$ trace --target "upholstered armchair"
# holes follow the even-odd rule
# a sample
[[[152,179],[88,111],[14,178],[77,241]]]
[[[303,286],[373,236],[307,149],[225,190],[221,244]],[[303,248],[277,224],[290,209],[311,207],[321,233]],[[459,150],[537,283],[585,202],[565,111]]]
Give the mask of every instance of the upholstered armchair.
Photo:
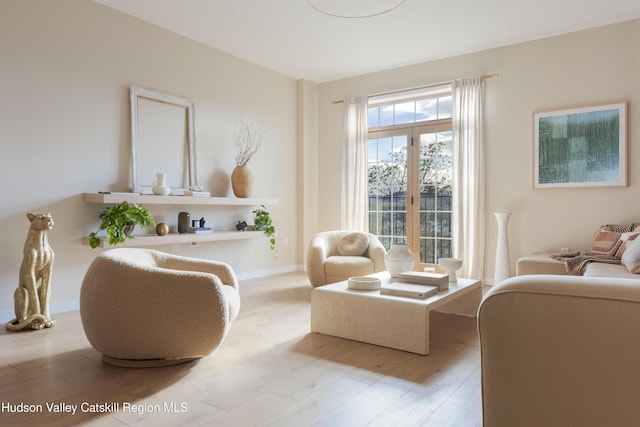
[[[154,250],[138,248],[119,248],[105,251],[93,261],[85,275],[80,292],[80,313],[85,333],[92,346],[102,354],[105,362],[120,366],[140,367],[169,365],[193,360],[211,353],[221,344],[240,309],[239,287],[235,273],[226,263],[195,259],[168,254]]]
[[[310,282],[313,287],[320,286],[345,280],[351,276],[366,275],[386,270],[384,259],[386,250],[375,235],[369,233],[348,231],[328,231],[319,233],[311,240],[307,258],[307,271]]]

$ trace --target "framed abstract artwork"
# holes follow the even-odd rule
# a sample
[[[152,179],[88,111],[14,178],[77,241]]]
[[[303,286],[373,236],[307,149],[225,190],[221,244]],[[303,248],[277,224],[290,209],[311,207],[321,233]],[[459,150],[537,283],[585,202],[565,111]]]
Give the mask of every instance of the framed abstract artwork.
[[[627,185],[626,157],[626,103],[622,102],[534,113],[534,188],[618,187]]]

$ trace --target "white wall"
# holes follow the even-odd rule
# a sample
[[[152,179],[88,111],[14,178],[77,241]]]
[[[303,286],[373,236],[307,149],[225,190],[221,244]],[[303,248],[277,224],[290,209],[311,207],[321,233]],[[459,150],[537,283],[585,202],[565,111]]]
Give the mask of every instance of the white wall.
[[[23,245],[28,229],[27,212],[51,212],[56,223],[48,239],[56,254],[52,288],[52,310],[56,312],[77,308],[80,285],[86,268],[99,252],[81,244],[81,238],[98,227],[97,215],[103,206],[83,203],[81,193],[103,190],[122,191],[128,189],[130,154],[128,87],[133,84],[192,99],[195,103],[199,182],[219,196],[230,196],[229,175],[234,165],[233,130],[242,118],[256,118],[274,129],[265,134],[263,148],[249,164],[256,178],[254,196],[279,199],[278,206],[270,208],[278,231],[277,260],[269,253],[267,240],[203,243],[196,247],[181,244],[179,254],[228,261],[242,278],[295,269],[299,263],[297,254],[296,81],[148,24],[87,0],[66,0],[46,1],[3,1],[0,6],[0,188],[0,322],[13,319],[13,293],[17,283]],[[223,209],[190,207],[193,217],[205,216],[210,224],[231,229],[238,219],[250,218],[251,208]],[[152,214],[169,223],[176,223],[179,209],[149,206]]]
[[[13,318],[13,296],[28,225],[26,212],[51,212],[57,224],[48,236],[56,254],[53,281],[52,308],[54,312],[77,308],[80,283],[88,265],[99,252],[82,245],[81,238],[95,229],[101,206],[82,203],[81,193],[102,190],[123,190],[128,187],[130,154],[128,88],[131,83],[195,100],[199,181],[217,195],[231,195],[228,179],[234,165],[233,130],[241,118],[258,117],[274,129],[266,134],[264,147],[250,163],[256,178],[255,196],[279,199],[279,205],[271,208],[278,231],[278,257],[274,260],[264,240],[180,245],[180,254],[230,262],[242,278],[294,269],[304,263],[303,253],[309,237],[319,230],[340,228],[340,170],[343,135],[343,105],[330,103],[351,95],[370,94],[440,82],[477,73],[499,73],[501,77],[486,81],[487,124],[486,277],[493,277],[496,226],[491,212],[502,210],[513,211],[510,228],[512,260],[529,252],[567,247],[584,250],[590,243],[593,230],[602,223],[640,220],[634,201],[640,196],[636,170],[640,162],[640,152],[635,149],[635,130],[640,124],[640,110],[634,107],[640,100],[640,20],[318,85],[288,78],[86,0],[25,0],[0,3],[0,201],[0,322]],[[532,190],[532,113],[539,110],[610,101],[629,100],[629,187],[624,189]],[[210,224],[233,224],[241,217],[250,215],[250,209],[191,209],[193,216],[204,215]],[[177,210],[153,206],[150,211],[166,222],[177,221]]]
[[[640,124],[640,44],[640,20],[570,34],[421,64],[323,84],[319,87],[319,164],[323,165],[319,189],[320,230],[336,228],[340,226],[340,206],[334,202],[340,193],[340,164],[332,160],[340,156],[343,130],[343,105],[330,103],[354,95],[374,94],[446,81],[470,75],[499,73],[499,78],[486,80],[486,210],[485,277],[493,277],[497,228],[493,215],[494,211],[511,211],[510,233],[512,265],[518,257],[535,251],[554,250],[564,247],[580,250],[589,249],[594,230],[603,223],[625,223],[640,220],[637,201],[640,197],[640,176],[637,171],[640,166],[640,150],[636,149]],[[629,187],[616,189],[578,189],[532,190],[532,113],[536,111],[621,100],[629,101],[628,141]]]

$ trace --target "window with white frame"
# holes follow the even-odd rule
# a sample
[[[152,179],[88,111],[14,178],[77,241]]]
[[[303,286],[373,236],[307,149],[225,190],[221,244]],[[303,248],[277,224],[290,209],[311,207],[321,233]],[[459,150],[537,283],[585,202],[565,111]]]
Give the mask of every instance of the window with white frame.
[[[368,117],[368,161],[369,229],[372,234],[376,235],[388,250],[393,243],[408,243],[421,264],[436,264],[439,258],[452,256],[453,137],[452,130],[452,101],[450,84],[437,88],[369,98]]]

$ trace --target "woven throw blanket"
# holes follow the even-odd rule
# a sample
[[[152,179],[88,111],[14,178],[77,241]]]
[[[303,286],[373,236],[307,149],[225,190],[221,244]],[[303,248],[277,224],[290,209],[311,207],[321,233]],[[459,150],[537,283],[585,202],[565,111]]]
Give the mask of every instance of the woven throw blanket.
[[[596,255],[587,255],[576,252],[564,254],[555,254],[551,255],[551,258],[564,262],[567,272],[573,275],[583,275],[588,265],[592,262],[598,262],[612,264],[621,264],[620,258],[608,256]]]

